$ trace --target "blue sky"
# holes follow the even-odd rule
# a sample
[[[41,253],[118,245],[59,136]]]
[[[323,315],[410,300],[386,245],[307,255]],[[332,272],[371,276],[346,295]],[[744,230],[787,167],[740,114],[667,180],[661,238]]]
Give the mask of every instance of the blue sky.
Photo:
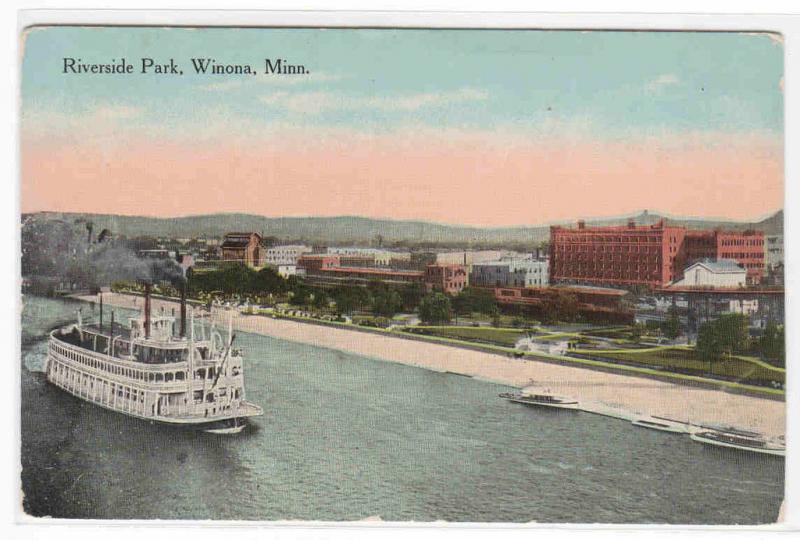
[[[766,131],[780,136],[783,128],[783,95],[779,87],[783,72],[783,48],[774,35],[714,33],[442,30],[255,29],[63,28],[32,29],[26,38],[22,90],[24,109],[54,109],[78,115],[89,113],[95,105],[141,107],[137,122],[166,122],[178,127],[207,109],[252,122],[385,129],[408,124],[489,129],[503,125],[537,131],[556,123],[568,129],[579,126],[609,137],[683,130]],[[107,62],[112,58],[137,59],[146,55],[159,60],[175,59],[184,70],[184,77],[63,75],[60,68],[63,56],[80,57],[86,62]],[[263,58],[283,58],[292,63],[301,63],[311,70],[311,77],[287,79],[268,77],[193,75],[189,58],[212,57],[223,63],[248,63],[262,70]]]
[[[22,206],[24,210],[98,211],[169,216],[227,211],[273,215],[358,215],[500,226],[632,213],[647,208],[673,215],[708,216],[753,220],[783,206],[783,45],[779,35],[738,33],[572,31],[51,27],[27,31],[22,70]],[[63,74],[63,57],[80,58],[83,63],[104,63],[125,58],[138,69],[141,57],[178,64],[184,76]],[[190,59],[211,57],[223,64],[249,64],[259,75],[196,75]],[[309,76],[263,75],[265,57],[306,66]],[[230,197],[224,186],[236,186],[236,197]]]

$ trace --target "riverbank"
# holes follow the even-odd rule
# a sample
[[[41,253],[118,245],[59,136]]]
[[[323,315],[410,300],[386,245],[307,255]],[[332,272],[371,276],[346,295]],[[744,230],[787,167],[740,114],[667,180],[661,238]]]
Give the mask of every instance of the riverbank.
[[[441,372],[448,372],[520,388],[533,386],[573,397],[594,407],[621,411],[621,415],[646,414],[703,424],[728,424],[743,428],[756,430],[771,436],[785,435],[785,402],[728,392],[717,389],[677,384],[663,381],[535,360],[530,357],[521,359],[423,341],[411,340],[386,334],[374,333],[255,315],[243,315],[234,313],[234,329],[286,340],[346,351],[355,354]],[[117,294],[105,294],[104,304],[140,310],[143,303],[142,297]],[[177,302],[160,299],[153,299],[153,311],[177,309]],[[96,295],[79,299],[95,303]]]

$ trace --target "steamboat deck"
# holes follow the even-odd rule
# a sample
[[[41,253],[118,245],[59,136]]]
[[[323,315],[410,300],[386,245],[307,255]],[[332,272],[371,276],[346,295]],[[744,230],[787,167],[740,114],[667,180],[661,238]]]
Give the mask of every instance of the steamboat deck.
[[[259,406],[245,400],[244,377],[241,352],[232,347],[234,336],[229,326],[227,342],[213,326],[207,335],[204,327],[200,339],[195,339],[195,325],[192,317],[190,336],[185,338],[185,317],[182,315],[180,335],[175,333],[175,317],[151,317],[147,300],[143,319],[131,319],[127,328],[112,321],[110,325],[96,324],[83,324],[79,315],[78,324],[55,330],[50,335],[45,372],[48,381],[80,399],[129,416],[165,424],[197,427],[220,433],[234,433],[242,430],[245,418],[264,414]]]

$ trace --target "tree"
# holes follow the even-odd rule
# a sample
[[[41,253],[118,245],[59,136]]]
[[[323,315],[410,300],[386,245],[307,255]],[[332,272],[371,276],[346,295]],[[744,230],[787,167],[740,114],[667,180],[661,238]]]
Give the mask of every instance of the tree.
[[[724,314],[715,321],[716,326],[716,330],[720,336],[723,350],[726,354],[745,351],[747,347],[749,339],[749,333],[748,329],[749,321],[747,316],[742,314]]]
[[[721,342],[717,334],[713,323],[705,323],[699,329],[695,349],[698,357],[703,361],[708,362],[709,371],[711,371],[713,364],[719,357],[722,351],[722,347]]]
[[[313,303],[314,307],[319,308],[324,308],[328,306],[329,299],[327,295],[324,291],[320,289],[316,289],[313,294],[314,294]]]
[[[493,327],[498,328],[501,326],[500,309],[496,306],[494,306],[494,308],[490,314],[491,316],[491,323]]]
[[[336,304],[337,311],[341,314],[350,314],[358,310],[363,310],[370,302],[370,294],[366,289],[356,286],[349,286],[343,285],[332,291],[331,296]]]
[[[722,356],[745,350],[749,337],[747,316],[740,314],[726,314],[715,320],[705,323],[699,328],[695,352],[701,360],[708,362],[710,372],[713,367],[713,363],[719,360]]]
[[[669,308],[668,317],[662,325],[662,330],[665,336],[666,337],[671,340],[676,339],[681,333],[681,326],[677,308],[674,305]]]
[[[382,287],[373,292],[372,299],[372,310],[375,315],[387,317],[391,318],[402,309],[402,300],[400,294],[395,290],[386,287]]]
[[[264,267],[255,274],[252,284],[253,288],[253,292],[262,293],[278,293],[285,292],[287,288],[287,281],[277,273],[277,271],[269,267]]]
[[[420,319],[427,324],[442,324],[450,321],[451,317],[451,305],[450,300],[445,294],[436,292],[425,295],[420,301],[419,310]]]
[[[542,304],[542,313],[546,321],[554,323],[557,322],[572,322],[576,320],[578,316],[578,303],[576,295],[562,290],[555,290],[548,293]]]
[[[403,309],[410,310],[416,309],[419,305],[422,298],[425,294],[425,289],[423,284],[419,283],[410,283],[401,289],[399,293],[401,298]]]
[[[630,331],[631,337],[632,342],[637,344],[640,343],[642,337],[645,331],[645,325],[637,323],[632,326]]]
[[[770,359],[779,361],[781,365],[785,363],[785,344],[784,327],[777,325],[774,321],[769,320],[759,341],[759,348],[763,356]]]
[[[467,287],[454,297],[452,302],[452,306],[457,315],[467,315],[474,312],[486,314],[492,314],[497,307],[497,303],[492,290],[471,287]]]
[[[311,298],[312,293],[311,289],[305,286],[300,285],[295,287],[292,291],[292,295],[289,301],[291,304],[301,306],[308,304]]]

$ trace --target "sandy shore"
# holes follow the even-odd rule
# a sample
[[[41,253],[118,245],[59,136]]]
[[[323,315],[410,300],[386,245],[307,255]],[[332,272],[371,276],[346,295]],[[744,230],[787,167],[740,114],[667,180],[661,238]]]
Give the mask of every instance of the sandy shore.
[[[752,429],[772,436],[785,435],[785,402],[729,393],[725,391],[688,386],[564,365],[511,358],[477,351],[383,335],[260,316],[243,316],[236,313],[233,324],[236,329],[292,341],[341,350],[360,355],[438,371],[448,371],[516,387],[533,386],[576,398],[582,402],[638,414],[647,414],[704,424],[728,424],[747,429]],[[104,303],[129,308],[142,308],[143,298],[109,293],[104,296]],[[170,313],[177,303],[154,299],[153,310],[164,309]],[[96,297],[83,297],[87,301],[96,301]]]

